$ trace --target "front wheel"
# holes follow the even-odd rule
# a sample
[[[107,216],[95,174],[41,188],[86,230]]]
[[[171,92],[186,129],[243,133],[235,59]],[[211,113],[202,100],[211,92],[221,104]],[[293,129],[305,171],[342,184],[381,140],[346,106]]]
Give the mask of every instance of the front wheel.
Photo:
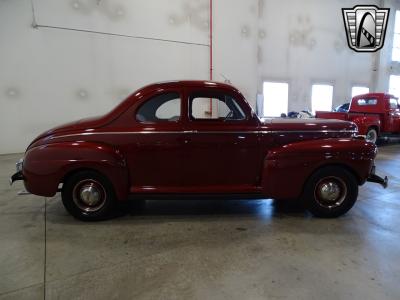
[[[112,186],[108,179],[96,172],[92,171],[83,171],[74,174],[67,179],[62,188],[62,201],[67,211],[76,218],[85,221],[103,220],[109,217],[114,208],[115,200],[114,191]]]
[[[329,166],[318,170],[309,178],[306,184],[303,195],[303,202],[308,210],[314,215],[318,217],[330,218],[337,217],[344,214],[353,207],[358,195],[358,183],[354,175],[345,169],[337,166]]]
[[[374,128],[369,128],[366,135],[366,140],[369,142],[371,142],[375,144],[377,141],[378,137],[378,133],[376,129]]]

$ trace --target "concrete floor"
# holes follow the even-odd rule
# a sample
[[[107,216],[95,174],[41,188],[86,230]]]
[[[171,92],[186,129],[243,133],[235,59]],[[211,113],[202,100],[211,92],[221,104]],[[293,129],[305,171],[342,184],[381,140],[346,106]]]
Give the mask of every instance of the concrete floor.
[[[10,188],[7,181],[20,155],[0,155],[0,299],[7,299],[55,299],[298,299],[400,299],[400,144],[380,148],[377,164],[378,172],[390,176],[390,187],[386,190],[375,184],[366,184],[360,190],[359,201],[346,216],[331,220],[313,218],[308,213],[289,205],[278,205],[269,200],[243,201],[151,201],[140,215],[128,214],[106,222],[85,223],[75,220],[65,212],[59,196],[49,199],[33,196],[16,196],[16,192],[22,188],[21,182]]]

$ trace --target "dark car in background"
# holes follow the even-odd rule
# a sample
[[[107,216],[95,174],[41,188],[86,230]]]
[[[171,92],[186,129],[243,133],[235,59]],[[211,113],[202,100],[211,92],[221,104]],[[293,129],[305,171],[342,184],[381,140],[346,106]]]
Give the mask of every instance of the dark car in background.
[[[350,107],[350,103],[345,103],[343,104],[342,104],[333,109],[334,112],[348,112]]]

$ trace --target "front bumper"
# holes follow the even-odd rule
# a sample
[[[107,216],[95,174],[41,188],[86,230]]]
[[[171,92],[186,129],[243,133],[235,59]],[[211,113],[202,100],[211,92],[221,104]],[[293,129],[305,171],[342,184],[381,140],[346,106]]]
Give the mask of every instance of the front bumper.
[[[369,175],[367,179],[368,182],[372,182],[380,184],[383,188],[387,188],[388,184],[388,177],[386,176],[383,178],[375,174],[376,167],[374,166],[373,166]]]
[[[24,179],[22,172],[23,171],[18,171],[20,172],[17,172],[10,177],[9,182],[11,186],[15,181],[21,180],[25,180]]]

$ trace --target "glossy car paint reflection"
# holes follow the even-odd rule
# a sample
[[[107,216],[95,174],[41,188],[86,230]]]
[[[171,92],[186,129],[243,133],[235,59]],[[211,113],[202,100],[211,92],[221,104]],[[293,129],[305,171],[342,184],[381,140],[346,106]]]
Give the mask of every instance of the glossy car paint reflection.
[[[36,195],[52,196],[57,192],[59,184],[65,181],[71,173],[85,169],[96,170],[110,179],[119,200],[126,200],[129,194],[238,194],[278,198],[294,198],[299,196],[308,177],[317,169],[325,165],[342,165],[356,175],[360,184],[364,183],[371,169],[376,153],[376,146],[353,137],[358,130],[354,123],[334,120],[259,119],[240,92],[232,86],[219,83],[199,81],[178,81],[150,85],[134,93],[109,113],[104,116],[82,120],[58,127],[43,133],[30,144],[25,155],[23,174],[27,190]],[[223,93],[235,98],[246,116],[244,120],[211,120],[201,123],[189,117],[188,99],[190,94],[202,90]],[[135,117],[138,108],[151,97],[168,92],[178,93],[181,98],[181,118],[175,122],[140,122]]]

